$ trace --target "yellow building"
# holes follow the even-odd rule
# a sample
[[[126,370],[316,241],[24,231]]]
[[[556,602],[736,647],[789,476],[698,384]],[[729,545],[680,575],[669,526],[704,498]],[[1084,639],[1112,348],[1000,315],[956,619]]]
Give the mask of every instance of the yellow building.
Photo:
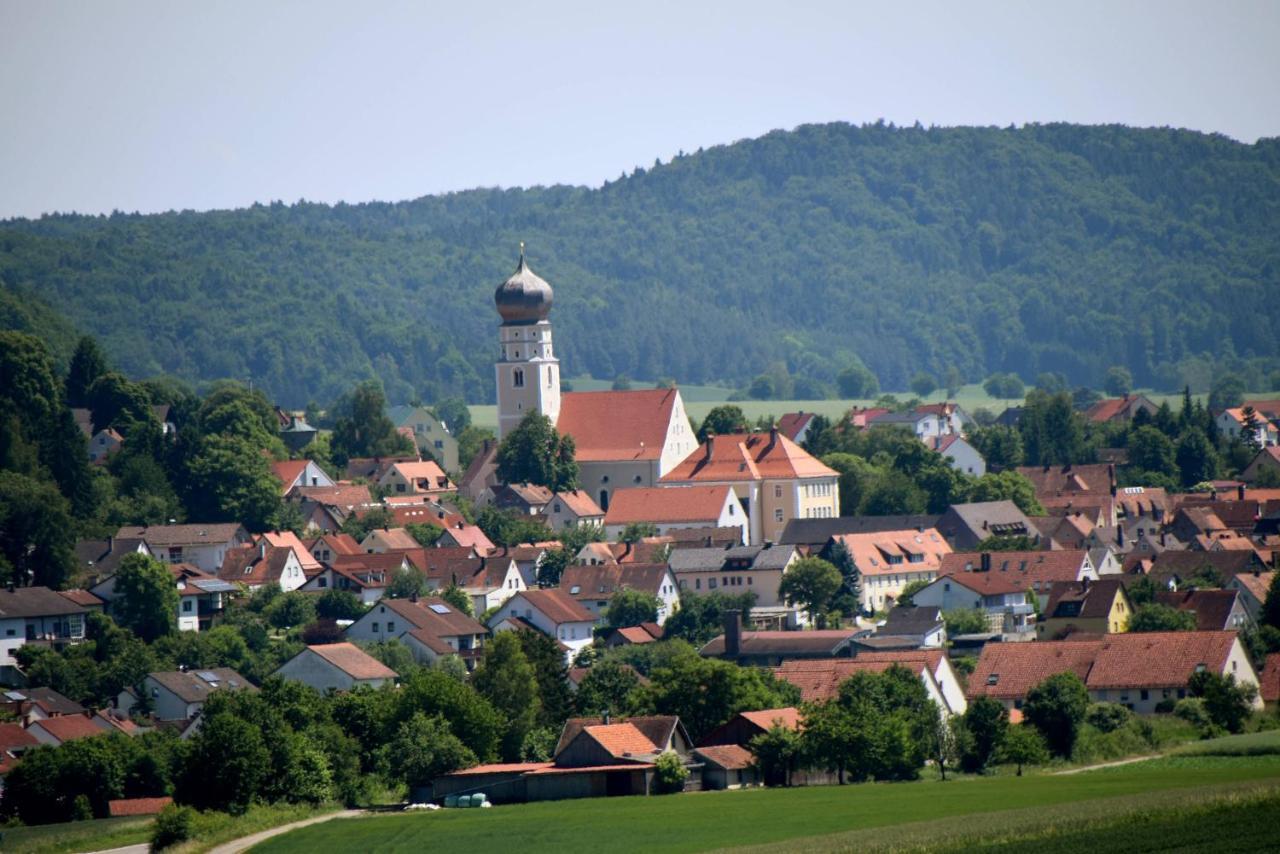
[[[1112,634],[1126,632],[1133,609],[1133,605],[1119,579],[1110,578],[1095,581],[1057,582],[1052,584],[1044,614],[1037,627],[1037,639],[1042,640],[1059,640],[1076,633],[1099,634]]]

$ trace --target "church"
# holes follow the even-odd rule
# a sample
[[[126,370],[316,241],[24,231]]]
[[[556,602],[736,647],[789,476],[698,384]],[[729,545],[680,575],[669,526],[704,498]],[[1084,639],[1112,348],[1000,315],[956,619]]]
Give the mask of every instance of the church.
[[[529,268],[522,245],[517,270],[495,291],[495,304],[502,321],[499,328],[500,354],[496,364],[498,440],[510,433],[531,410],[547,416],[561,433],[574,437],[580,485],[606,512],[615,489],[655,485],[699,446],[679,391],[673,388],[626,391],[561,392],[559,362],[555,355],[549,314],[553,303],[552,287]]]

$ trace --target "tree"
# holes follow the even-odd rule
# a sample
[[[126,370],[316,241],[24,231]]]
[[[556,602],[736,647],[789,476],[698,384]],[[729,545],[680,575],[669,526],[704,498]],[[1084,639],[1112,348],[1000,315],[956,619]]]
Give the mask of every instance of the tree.
[[[519,544],[540,542],[552,539],[552,534],[545,524],[534,517],[511,510],[502,510],[490,503],[482,509],[475,522],[492,542],[501,546],[514,546]]]
[[[1128,631],[1136,632],[1195,631],[1198,626],[1194,612],[1180,610],[1163,604],[1153,602],[1136,606],[1128,624]]]
[[[444,534],[444,529],[436,525],[412,523],[405,525],[405,531],[411,535],[418,544],[424,547],[429,547],[434,545]]]
[[[617,541],[628,544],[633,545],[642,541],[646,538],[657,536],[658,532],[657,526],[652,523],[642,522],[634,522],[626,524],[619,536]]]
[[[1144,426],[1133,430],[1129,437],[1129,465],[1141,470],[1176,477],[1180,475],[1174,444],[1162,431],[1153,426]]]
[[[776,722],[771,725],[767,731],[756,736],[751,740],[748,746],[754,756],[765,786],[789,786],[801,749],[801,740],[797,730]]]
[[[963,731],[960,741],[960,759],[962,768],[968,773],[981,773],[987,768],[1008,732],[1008,712],[1000,702],[989,697],[979,697],[970,702],[961,720]]]
[[[1020,432],[1016,428],[1003,425],[994,424],[971,431],[967,439],[981,455],[990,467],[1014,467],[1022,465],[1024,461],[1024,450]]]
[[[990,627],[985,612],[980,609],[956,609],[943,612],[943,615],[948,636],[954,636],[970,634],[980,634],[989,631]]]
[[[838,539],[828,552],[827,559],[841,574],[841,583],[830,604],[833,609],[839,611],[842,616],[852,618],[862,612],[860,593],[860,574],[846,545]]]
[[[273,475],[267,457],[248,439],[234,436],[212,435],[204,438],[186,465],[185,501],[189,517],[209,521],[238,521],[254,532],[269,530],[279,511],[281,502],[279,481]]]
[[[1122,366],[1113,366],[1107,370],[1104,380],[1103,387],[1106,394],[1115,397],[1127,396],[1132,389],[1133,381],[1132,376],[1128,369]]]
[[[460,433],[471,426],[471,416],[469,408],[462,397],[450,397],[442,400],[433,407],[434,414],[445,426],[453,436],[458,437]]]
[[[1259,623],[1280,630],[1280,572],[1276,572],[1273,576],[1269,586],[1267,596],[1259,615]]]
[[[319,617],[334,620],[356,620],[365,613],[365,607],[355,595],[349,591],[330,588],[323,593],[316,601],[316,612]]]
[[[429,715],[416,711],[409,719],[400,724],[393,739],[384,749],[387,763],[393,776],[407,785],[411,790],[428,786],[434,778],[477,764],[477,757],[452,731],[447,721],[439,714]]]
[[[499,632],[485,647],[483,659],[472,676],[472,683],[477,691],[493,705],[505,718],[505,726],[501,741],[501,751],[505,761],[512,762],[521,761],[525,737],[533,728],[540,710],[538,685],[533,669],[523,651],[520,640],[511,632]]]
[[[708,435],[727,435],[740,432],[746,432],[749,428],[749,424],[743,411],[740,407],[730,404],[722,404],[712,408],[702,422],[697,433],[698,442],[706,442]]]
[[[1183,487],[1192,487],[1215,478],[1219,470],[1219,461],[1217,452],[1202,430],[1193,427],[1184,430],[1179,438],[1175,452],[1175,460],[1181,477]]]
[[[897,599],[895,604],[899,606],[914,607],[913,595],[928,586],[930,582],[922,580],[917,580],[909,583],[904,587]]]
[[[573,700],[563,648],[556,639],[542,632],[529,630],[519,630],[514,633],[520,642],[521,648],[533,671],[538,689],[538,714],[536,725],[540,728],[553,730],[557,736],[572,710]]]
[[[258,796],[273,764],[260,727],[230,711],[204,716],[199,730],[186,754],[177,792],[180,801],[202,809],[215,809],[238,815],[243,814]]]
[[[1021,380],[1016,374],[1005,373],[1003,374],[993,374],[984,381],[983,388],[991,397],[1009,400],[1023,397],[1024,385]]]
[[[829,562],[820,558],[809,557],[798,560],[785,572],[779,585],[778,594],[790,604],[802,606],[808,611],[810,622],[816,624],[819,617],[828,607],[844,580],[839,570]]]
[[[1064,392],[1050,396],[1039,390],[1032,390],[1028,395],[1018,427],[1023,439],[1025,462],[1029,465],[1057,465],[1081,462],[1085,453],[1083,418],[1074,408],[1072,398]]]
[[[387,587],[386,594],[389,598],[398,599],[408,599],[423,595],[426,591],[426,578],[422,572],[414,567],[410,566],[396,571]]]
[[[968,501],[975,502],[1010,500],[1027,516],[1044,516],[1045,510],[1036,497],[1034,486],[1028,478],[1015,470],[1006,470],[994,473],[989,472],[972,482],[969,489]]]
[[[695,646],[701,646],[723,632],[725,610],[738,610],[744,623],[749,617],[750,609],[754,606],[757,598],[754,592],[749,591],[739,594],[728,594],[719,592],[698,594],[684,589],[680,594],[680,608],[664,622],[664,637],[671,640],[681,639]]]
[[[1065,758],[1070,758],[1082,722],[1089,704],[1088,691],[1076,673],[1066,672],[1049,677],[1029,691],[1023,705],[1024,721],[1035,727],[1044,737],[1048,747],[1053,754]]]
[[[440,598],[465,615],[475,617],[471,596],[453,581],[440,594]]]
[[[107,362],[95,339],[90,336],[82,336],[79,341],[70,363],[65,383],[65,397],[67,405],[71,407],[88,407],[88,391],[97,379],[108,372]]]
[[[175,630],[180,598],[173,577],[165,566],[153,557],[134,552],[123,558],[116,576],[111,613],[121,626],[131,630],[144,641],[151,642]]]
[[[144,422],[153,419],[150,397],[145,388],[114,372],[109,372],[99,376],[87,390],[85,394],[91,412],[94,430],[99,430],[114,426],[119,427],[134,422]]]
[[[281,629],[304,625],[315,619],[316,613],[316,604],[312,596],[296,591],[288,591],[275,598],[265,610],[265,615],[270,625]]]
[[[76,562],[73,551],[76,530],[67,501],[53,486],[15,472],[0,471],[0,576],[21,586],[31,584],[60,589],[71,575]]]
[[[934,392],[938,388],[937,380],[931,375],[925,372],[921,372],[916,374],[911,378],[909,386],[912,391],[919,397],[925,398]]]
[[[676,793],[682,791],[690,773],[678,754],[674,752],[667,752],[660,755],[655,762],[655,789],[657,793],[662,794]]]
[[[959,739],[957,733],[957,721],[945,715],[939,713],[933,722],[932,730],[929,734],[929,757],[938,769],[942,781],[946,780],[947,766],[953,766],[958,761],[959,753]]]
[[[1048,762],[1049,755],[1044,738],[1036,728],[1029,726],[1014,726],[1008,728],[1000,744],[998,755],[998,760],[1003,763],[1016,765],[1016,776],[1022,776],[1024,765],[1039,765]]]
[[[497,452],[497,475],[503,483],[529,483],[545,486],[555,492],[577,489],[578,467],[574,459],[575,446],[572,436],[560,436],[550,418],[532,409],[501,442]]]
[[[1236,684],[1233,674],[1223,675],[1204,670],[1200,670],[1192,675],[1187,685],[1192,696],[1203,699],[1206,712],[1214,724],[1232,733],[1240,733],[1252,712],[1252,704],[1257,696],[1257,686],[1252,684]]]
[[[635,705],[634,695],[641,684],[636,669],[615,659],[606,658],[591,667],[582,679],[574,696],[574,702],[578,714],[584,716],[623,715]]]
[[[608,626],[612,628],[619,628],[638,625],[644,622],[656,622],[661,601],[655,596],[638,590],[624,588],[615,592],[609,600],[605,615]]]
[[[1211,386],[1208,403],[1209,409],[1213,412],[1219,412],[1223,410],[1240,406],[1244,399],[1244,395],[1246,390],[1244,380],[1239,376],[1232,373],[1225,373],[1216,378]]]
[[[876,375],[860,363],[845,368],[838,373],[836,379],[837,387],[842,398],[847,399],[873,398],[879,392],[879,383]]]

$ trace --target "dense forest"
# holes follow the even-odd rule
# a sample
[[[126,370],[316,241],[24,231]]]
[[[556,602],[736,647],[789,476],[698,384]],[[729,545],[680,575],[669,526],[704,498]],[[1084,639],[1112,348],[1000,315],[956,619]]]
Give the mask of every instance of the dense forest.
[[[259,205],[245,210],[109,216],[59,215],[0,223],[0,326],[40,333],[61,362],[81,331],[97,336],[112,361],[132,377],[168,374],[196,382],[222,377],[250,380],[286,406],[331,400],[363,378],[379,377],[392,401],[465,394],[473,403],[491,399],[496,317],[491,293],[515,265],[517,241],[527,241],[531,266],[556,288],[556,341],[566,374],[744,384],[766,370],[794,378],[795,396],[822,394],[844,368],[864,363],[886,388],[904,388],[918,371],[975,381],[996,372],[1061,373],[1072,384],[1100,385],[1109,367],[1125,366],[1138,386],[1203,389],[1216,372],[1280,356],[1280,241],[1280,139],[1245,145],[1220,136],[1164,129],[1038,125],[1005,129],[826,125],[800,127],[655,163],[595,189],[561,186],[506,190],[482,189],[395,203]]]

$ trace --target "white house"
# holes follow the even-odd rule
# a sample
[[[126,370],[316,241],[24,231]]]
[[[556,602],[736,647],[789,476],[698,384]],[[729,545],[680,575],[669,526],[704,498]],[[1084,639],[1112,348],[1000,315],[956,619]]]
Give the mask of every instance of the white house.
[[[283,592],[299,589],[307,580],[300,557],[293,547],[273,546],[264,538],[257,543],[227,551],[218,574],[219,578],[230,583],[238,583],[247,586],[251,591],[267,585],[278,585]]]
[[[668,560],[680,590],[695,594],[720,592],[734,593],[753,592],[757,599],[750,612],[751,623],[758,628],[787,628],[806,621],[807,615],[788,605],[779,594],[779,586],[786,571],[800,556],[793,545],[753,545],[728,548],[682,548],[672,551]]]
[[[211,668],[206,670],[160,672],[150,673],[144,678],[141,688],[148,696],[152,716],[158,721],[178,721],[192,719],[215,690],[257,689],[236,671],[226,668]],[[116,705],[122,714],[129,715],[139,703],[139,698],[131,686],[120,693]]]
[[[508,599],[487,622],[493,632],[529,628],[540,631],[558,640],[566,649],[566,660],[571,662],[575,655],[593,642],[593,628],[597,618],[562,588],[521,591]]]
[[[335,483],[318,464],[310,460],[288,460],[284,461],[273,462],[271,466],[274,474],[282,482],[282,495],[288,495],[296,489],[303,487],[335,487]]]
[[[190,563],[206,573],[218,573],[227,553],[252,541],[247,529],[237,523],[204,524],[194,523],[180,525],[130,526],[121,527],[115,535],[116,539],[140,539],[145,541],[151,553],[162,561],[170,563]]]
[[[597,622],[604,623],[609,603],[616,592],[623,589],[632,589],[654,596],[658,603],[656,622],[661,626],[679,607],[679,584],[667,564],[612,563],[592,565],[572,565],[565,568],[561,577],[559,588],[566,592],[597,617]]]
[[[747,540],[750,519],[734,490],[728,485],[656,487],[637,487],[617,490],[613,495],[613,501],[604,518],[605,536],[615,541],[629,524],[653,524],[660,535],[671,529],[738,527],[743,531],[743,542]]]
[[[487,629],[471,617],[442,599],[434,597],[424,597],[417,599],[383,599],[345,630],[348,640],[372,642],[396,639],[407,645],[419,662],[430,665],[442,656],[457,655],[472,669],[481,654]]]
[[[956,433],[924,440],[927,446],[949,460],[952,467],[964,473],[979,477],[983,476],[987,470],[985,459],[981,455],[966,439]]]
[[[0,677],[12,684],[17,676],[15,655],[17,650],[29,642],[47,643],[55,648],[84,641],[87,608],[46,587],[33,587],[0,589]]]
[[[321,692],[333,691],[348,691],[362,685],[377,688],[388,682],[392,682],[398,677],[397,673],[350,642],[321,645],[309,645],[278,668],[273,674],[288,680],[301,682]]]
[[[605,513],[585,490],[573,490],[559,492],[554,495],[552,500],[543,510],[548,526],[557,531],[579,526],[593,524],[603,524]]]

